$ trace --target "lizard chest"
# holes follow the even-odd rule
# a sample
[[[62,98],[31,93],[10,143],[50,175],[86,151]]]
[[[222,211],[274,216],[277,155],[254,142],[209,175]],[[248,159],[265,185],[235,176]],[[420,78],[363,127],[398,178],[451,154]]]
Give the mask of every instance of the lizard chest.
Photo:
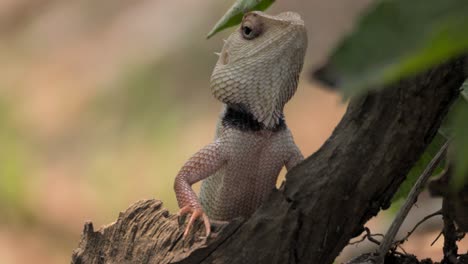
[[[253,132],[231,131],[230,142],[225,143],[228,159],[226,165],[226,173],[233,174],[239,174],[239,177],[245,178],[256,177],[260,174],[267,173],[271,171],[268,167],[281,168],[284,163],[285,154],[281,147],[281,132],[270,132],[266,133],[258,132]]]
[[[281,147],[281,139],[280,135],[275,133],[271,134],[252,133],[237,131],[226,131],[229,135],[223,134],[224,138],[230,139],[222,145],[226,147],[225,152],[228,158],[224,166],[213,175],[204,180],[200,195],[202,205],[211,218],[220,220],[227,219],[242,215],[246,216],[251,214],[271,191],[275,188],[277,178],[280,171],[284,164],[285,154]]]

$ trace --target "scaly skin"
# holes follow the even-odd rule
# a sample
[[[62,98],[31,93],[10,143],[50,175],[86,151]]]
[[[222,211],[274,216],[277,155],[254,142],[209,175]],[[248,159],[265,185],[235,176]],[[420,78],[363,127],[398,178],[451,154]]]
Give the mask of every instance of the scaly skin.
[[[211,77],[211,86],[214,96],[226,105],[218,125],[214,142],[204,147],[188,160],[176,177],[174,186],[181,214],[192,214],[184,233],[185,238],[196,219],[203,218],[208,237],[210,233],[210,220],[228,221],[240,216],[249,217],[273,190],[280,170],[284,165],[288,170],[304,159],[294,142],[292,136],[283,119],[283,107],[296,91],[298,79],[302,66],[307,43],[306,33],[303,22],[297,14],[290,12],[282,13],[276,16],[271,16],[261,12],[250,12],[245,15],[239,29],[230,35],[226,41]],[[199,200],[190,185],[203,180]]]

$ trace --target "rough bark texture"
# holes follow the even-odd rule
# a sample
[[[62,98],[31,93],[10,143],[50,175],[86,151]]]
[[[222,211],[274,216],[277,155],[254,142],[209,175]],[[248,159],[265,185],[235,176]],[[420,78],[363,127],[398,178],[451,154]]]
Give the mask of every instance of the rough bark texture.
[[[365,222],[390,205],[390,200],[407,173],[431,141],[453,101],[459,95],[459,88],[466,76],[463,59],[455,60],[419,75],[363,97],[351,100],[347,112],[331,136],[319,150],[288,173],[286,183],[281,190],[273,192],[267,200],[248,221],[235,221],[223,229],[217,237],[212,239],[205,246],[203,240],[198,239],[200,232],[186,241],[181,240],[181,229],[176,217],[161,208],[161,203],[154,200],[138,202],[120,215],[117,222],[94,232],[91,224],[86,224],[79,248],[74,251],[72,263],[282,263],[310,263],[323,264],[332,263],[351,238],[361,233]]]
[[[197,226],[197,232],[186,241],[182,240],[182,222],[174,215],[169,214],[167,210],[162,207],[162,203],[157,200],[142,200],[132,205],[124,212],[120,214],[116,222],[103,227],[95,232],[91,222],[85,224],[84,229],[79,247],[73,251],[72,262],[77,264],[98,263],[184,263],[184,259],[189,258],[192,263],[200,263],[205,257],[207,252],[211,252],[240,226],[241,220],[235,220],[222,229],[218,237],[209,243],[200,238],[204,232],[201,226]]]

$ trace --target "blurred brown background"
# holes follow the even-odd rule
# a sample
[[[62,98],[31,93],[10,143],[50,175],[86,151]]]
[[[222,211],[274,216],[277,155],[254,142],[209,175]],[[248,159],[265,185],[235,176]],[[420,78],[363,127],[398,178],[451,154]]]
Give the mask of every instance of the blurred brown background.
[[[77,245],[85,220],[92,220],[97,227],[114,221],[120,211],[139,199],[154,198],[163,200],[166,207],[175,213],[177,208],[172,186],[174,177],[184,162],[197,150],[212,140],[221,105],[210,95],[209,78],[217,57],[212,53],[221,49],[223,39],[232,29],[206,40],[204,36],[234,1],[198,0],[163,1],[159,0],[82,0],[68,1],[46,0],[0,0],[0,130],[0,263],[69,263],[72,249]],[[345,111],[339,95],[322,89],[309,78],[308,72],[323,60],[340,36],[351,29],[353,20],[371,0],[348,1],[344,0],[322,1],[278,0],[268,12],[273,14],[288,10],[300,12],[309,30],[309,44],[305,68],[297,94],[286,108],[286,118],[298,144],[306,156],[312,154],[327,138]],[[409,249],[421,256],[439,256],[440,243],[425,251],[438,230],[434,228],[422,246]],[[369,224],[379,232],[384,232],[392,214],[391,210]],[[368,247],[352,246],[342,257],[347,257]],[[423,214],[437,207],[432,200]]]

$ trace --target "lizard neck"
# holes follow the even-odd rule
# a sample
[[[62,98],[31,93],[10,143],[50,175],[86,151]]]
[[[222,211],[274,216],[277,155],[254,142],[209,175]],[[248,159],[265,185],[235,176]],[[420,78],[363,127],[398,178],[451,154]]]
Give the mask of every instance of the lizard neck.
[[[236,105],[226,105],[226,109],[222,117],[222,126],[227,127],[234,128],[239,130],[249,132],[253,132],[265,130],[273,132],[277,132],[285,129],[286,125],[282,114],[277,125],[271,127],[267,127],[262,123],[256,120],[252,114],[241,107]]]

